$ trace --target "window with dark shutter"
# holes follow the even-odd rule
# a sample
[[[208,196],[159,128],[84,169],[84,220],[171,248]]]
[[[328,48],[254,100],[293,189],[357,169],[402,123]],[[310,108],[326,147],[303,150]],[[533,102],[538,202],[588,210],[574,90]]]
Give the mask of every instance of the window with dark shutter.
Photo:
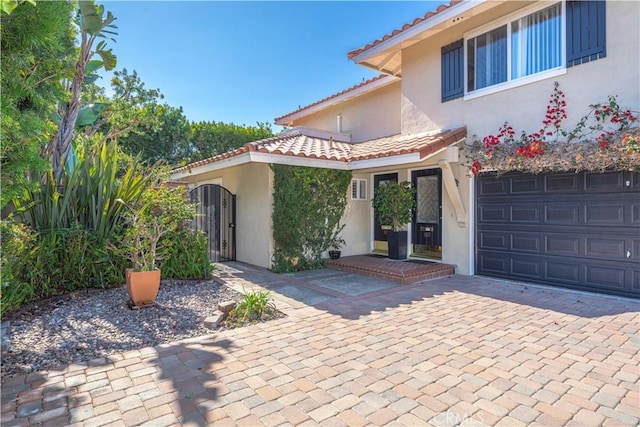
[[[463,52],[463,40],[459,40],[449,45],[443,47],[441,53],[441,92],[442,102],[452,100],[463,96],[464,91],[463,78],[464,55]]]
[[[567,54],[567,67],[580,64],[601,58],[606,57],[606,33],[605,0],[585,1],[573,1],[571,0],[566,2],[567,34],[566,40]]]

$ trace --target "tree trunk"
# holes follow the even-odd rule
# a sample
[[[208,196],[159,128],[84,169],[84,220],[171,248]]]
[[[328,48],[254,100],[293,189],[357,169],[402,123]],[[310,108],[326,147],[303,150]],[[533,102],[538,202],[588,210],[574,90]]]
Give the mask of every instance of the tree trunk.
[[[74,135],[74,131],[80,108],[80,97],[86,66],[91,54],[90,50],[93,38],[87,39],[86,34],[83,34],[81,44],[81,54],[79,59],[76,64],[76,69],[71,87],[71,98],[64,106],[60,124],[54,136],[48,146],[45,155],[49,157],[57,187],[62,185],[62,178]]]

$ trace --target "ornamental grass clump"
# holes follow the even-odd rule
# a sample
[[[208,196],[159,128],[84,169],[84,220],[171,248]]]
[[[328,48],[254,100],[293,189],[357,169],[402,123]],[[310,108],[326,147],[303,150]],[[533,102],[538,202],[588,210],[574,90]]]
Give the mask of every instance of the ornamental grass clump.
[[[240,326],[248,322],[253,323],[261,321],[266,316],[273,316],[276,312],[276,307],[270,291],[255,290],[253,291],[244,291],[241,299],[230,313],[229,320]]]

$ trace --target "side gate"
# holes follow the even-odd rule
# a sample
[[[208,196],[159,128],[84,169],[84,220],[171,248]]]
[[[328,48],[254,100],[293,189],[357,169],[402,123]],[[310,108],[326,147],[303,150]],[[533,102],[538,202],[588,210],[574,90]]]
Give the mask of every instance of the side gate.
[[[190,191],[191,202],[197,204],[197,216],[193,223],[193,229],[202,231],[208,236],[209,258],[211,262],[236,261],[236,250],[235,246],[236,236],[235,232],[236,208],[236,197],[225,188],[216,184],[204,184]]]

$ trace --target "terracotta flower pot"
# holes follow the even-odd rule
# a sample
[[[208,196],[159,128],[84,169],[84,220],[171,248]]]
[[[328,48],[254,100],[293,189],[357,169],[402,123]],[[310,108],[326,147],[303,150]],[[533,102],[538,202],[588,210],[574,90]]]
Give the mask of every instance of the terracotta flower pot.
[[[161,276],[161,272],[159,269],[150,271],[137,272],[127,268],[126,273],[126,280],[127,288],[132,304],[137,307],[141,307],[154,304],[159,290]]]

